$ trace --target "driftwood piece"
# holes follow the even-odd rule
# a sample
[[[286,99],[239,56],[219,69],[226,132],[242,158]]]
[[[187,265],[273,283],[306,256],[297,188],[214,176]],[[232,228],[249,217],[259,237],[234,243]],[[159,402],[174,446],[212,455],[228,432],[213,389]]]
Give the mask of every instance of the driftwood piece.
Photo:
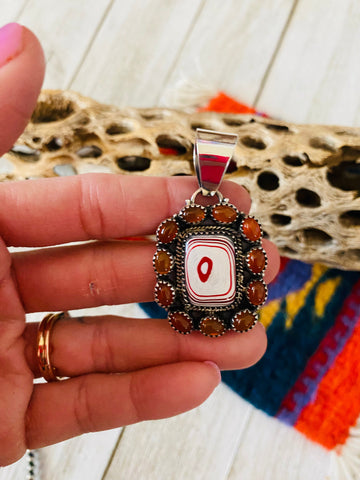
[[[222,114],[209,112],[191,113],[159,108],[144,109],[120,108],[100,104],[71,91],[43,91],[31,121],[15,147],[0,160],[0,181],[75,174],[91,171],[139,175],[193,175],[192,156],[194,130],[198,127],[237,133],[240,138],[226,177],[243,185],[250,191],[253,201],[252,212],[260,219],[266,234],[277,244],[282,254],[309,262],[317,261],[344,269],[360,269],[360,128],[290,124],[267,118],[247,115]]]

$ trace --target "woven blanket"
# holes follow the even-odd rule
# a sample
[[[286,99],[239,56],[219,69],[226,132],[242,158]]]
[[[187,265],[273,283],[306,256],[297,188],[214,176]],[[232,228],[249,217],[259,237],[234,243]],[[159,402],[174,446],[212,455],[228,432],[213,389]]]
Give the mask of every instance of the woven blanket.
[[[282,258],[279,275],[269,287],[269,294],[267,302],[260,312],[260,320],[267,329],[268,341],[267,352],[257,364],[245,370],[223,372],[222,378],[232,389],[256,407],[275,417],[296,429],[313,441],[317,442],[333,452],[339,459],[343,478],[360,478],[360,272],[343,271],[317,264],[310,265],[299,261]],[[220,112],[261,114],[252,109],[221,93],[210,101],[205,109]],[[166,319],[166,312],[154,303],[141,305],[150,316]]]

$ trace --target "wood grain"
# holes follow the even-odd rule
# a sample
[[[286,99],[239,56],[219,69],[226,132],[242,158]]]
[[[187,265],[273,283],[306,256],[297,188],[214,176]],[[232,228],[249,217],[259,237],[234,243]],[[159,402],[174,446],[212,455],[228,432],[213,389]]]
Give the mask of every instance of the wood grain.
[[[241,438],[241,445],[233,461],[227,480],[280,480],[284,479],[295,480],[331,480],[328,475],[329,453],[318,444],[311,442],[297,431],[260,411],[253,409]]]
[[[0,26],[4,25],[7,23],[18,21],[20,16],[28,1],[29,0],[17,0],[15,1],[11,1],[1,2],[0,22]]]
[[[180,55],[164,87],[165,97],[167,90],[176,86],[179,80],[187,78],[200,84],[212,86],[216,91],[223,90],[250,104],[254,101],[263,77],[285,26],[293,5],[293,0],[241,0],[230,0],[221,3],[220,9],[218,0],[208,0],[204,5],[197,20],[187,38]],[[162,103],[162,99],[159,95],[157,103]]]
[[[359,86],[360,70],[359,55],[360,33],[359,25],[360,19],[360,3],[353,0],[320,0],[316,2],[309,0],[300,0],[298,4],[277,56],[270,71],[267,81],[257,104],[258,108],[275,116],[299,123],[318,123],[352,125],[359,125],[360,118],[359,99]]]
[[[103,480],[126,480],[130,479],[145,480],[195,480],[199,479],[214,480],[226,480],[232,462],[241,442],[243,430],[246,426],[252,407],[235,394],[227,387],[221,384],[207,401],[200,407],[192,411],[167,420],[144,423],[126,427],[119,448],[114,457],[107,474]]]
[[[44,50],[46,59],[46,73],[44,86],[52,87],[61,85],[66,89],[87,51],[99,26],[107,12],[113,0],[104,0],[96,2],[91,2],[91,9],[88,0],[77,0],[76,4],[68,0],[63,1],[47,0],[45,8],[43,0],[28,0],[25,7],[17,20],[34,31],[40,40]],[[16,1],[7,3],[16,4]]]
[[[145,107],[154,105],[161,100],[164,91],[174,88],[181,77],[199,80],[215,88],[221,88],[249,104],[259,97],[258,108],[289,121],[355,125],[359,123],[358,92],[360,73],[358,58],[359,32],[359,2],[355,0],[298,0],[226,0],[180,0],[132,1],[47,0],[46,5],[43,0],[14,0],[1,2],[1,23],[19,20],[37,33],[45,49],[48,70],[45,82],[46,88],[73,88],[102,102]],[[246,480],[308,480],[328,478],[328,455],[302,437],[300,443],[294,438],[295,432],[258,412],[222,386],[205,405],[185,415],[159,422],[150,422],[126,428],[105,479],[183,480],[213,479]],[[111,454],[117,432],[89,435],[41,451],[47,476],[44,480],[56,478],[100,480]],[[0,471],[0,480],[17,480],[25,478],[22,461]],[[210,446],[208,452],[203,446],[208,439]],[[97,450],[103,452],[98,459]]]
[[[201,5],[202,0],[165,1],[161,0],[136,0],[129,2],[116,0],[103,23],[70,87],[92,96],[102,101],[119,105],[145,106],[152,105],[162,89],[164,81],[184,41]]]

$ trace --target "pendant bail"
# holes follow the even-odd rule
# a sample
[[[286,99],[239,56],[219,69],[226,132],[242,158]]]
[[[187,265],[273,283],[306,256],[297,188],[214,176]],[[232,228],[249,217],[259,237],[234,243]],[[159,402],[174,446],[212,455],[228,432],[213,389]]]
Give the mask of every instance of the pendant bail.
[[[233,153],[238,139],[238,135],[197,128],[194,148],[194,165],[200,187],[203,195],[208,196],[213,196],[217,193]]]

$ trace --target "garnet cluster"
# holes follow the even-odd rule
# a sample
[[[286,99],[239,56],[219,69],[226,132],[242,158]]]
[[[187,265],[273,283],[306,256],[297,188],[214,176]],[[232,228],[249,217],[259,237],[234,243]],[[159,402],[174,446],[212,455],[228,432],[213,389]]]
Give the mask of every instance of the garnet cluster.
[[[252,328],[258,319],[258,308],[266,301],[267,289],[263,277],[267,262],[266,255],[261,245],[262,231],[256,219],[239,211],[225,199],[215,205],[203,206],[187,201],[186,206],[177,214],[163,221],[157,229],[157,248],[153,261],[157,279],[155,290],[155,301],[168,311],[168,319],[172,327],[179,333],[187,334],[194,330],[198,330],[206,336],[215,337],[222,335],[228,330],[244,332]]]

